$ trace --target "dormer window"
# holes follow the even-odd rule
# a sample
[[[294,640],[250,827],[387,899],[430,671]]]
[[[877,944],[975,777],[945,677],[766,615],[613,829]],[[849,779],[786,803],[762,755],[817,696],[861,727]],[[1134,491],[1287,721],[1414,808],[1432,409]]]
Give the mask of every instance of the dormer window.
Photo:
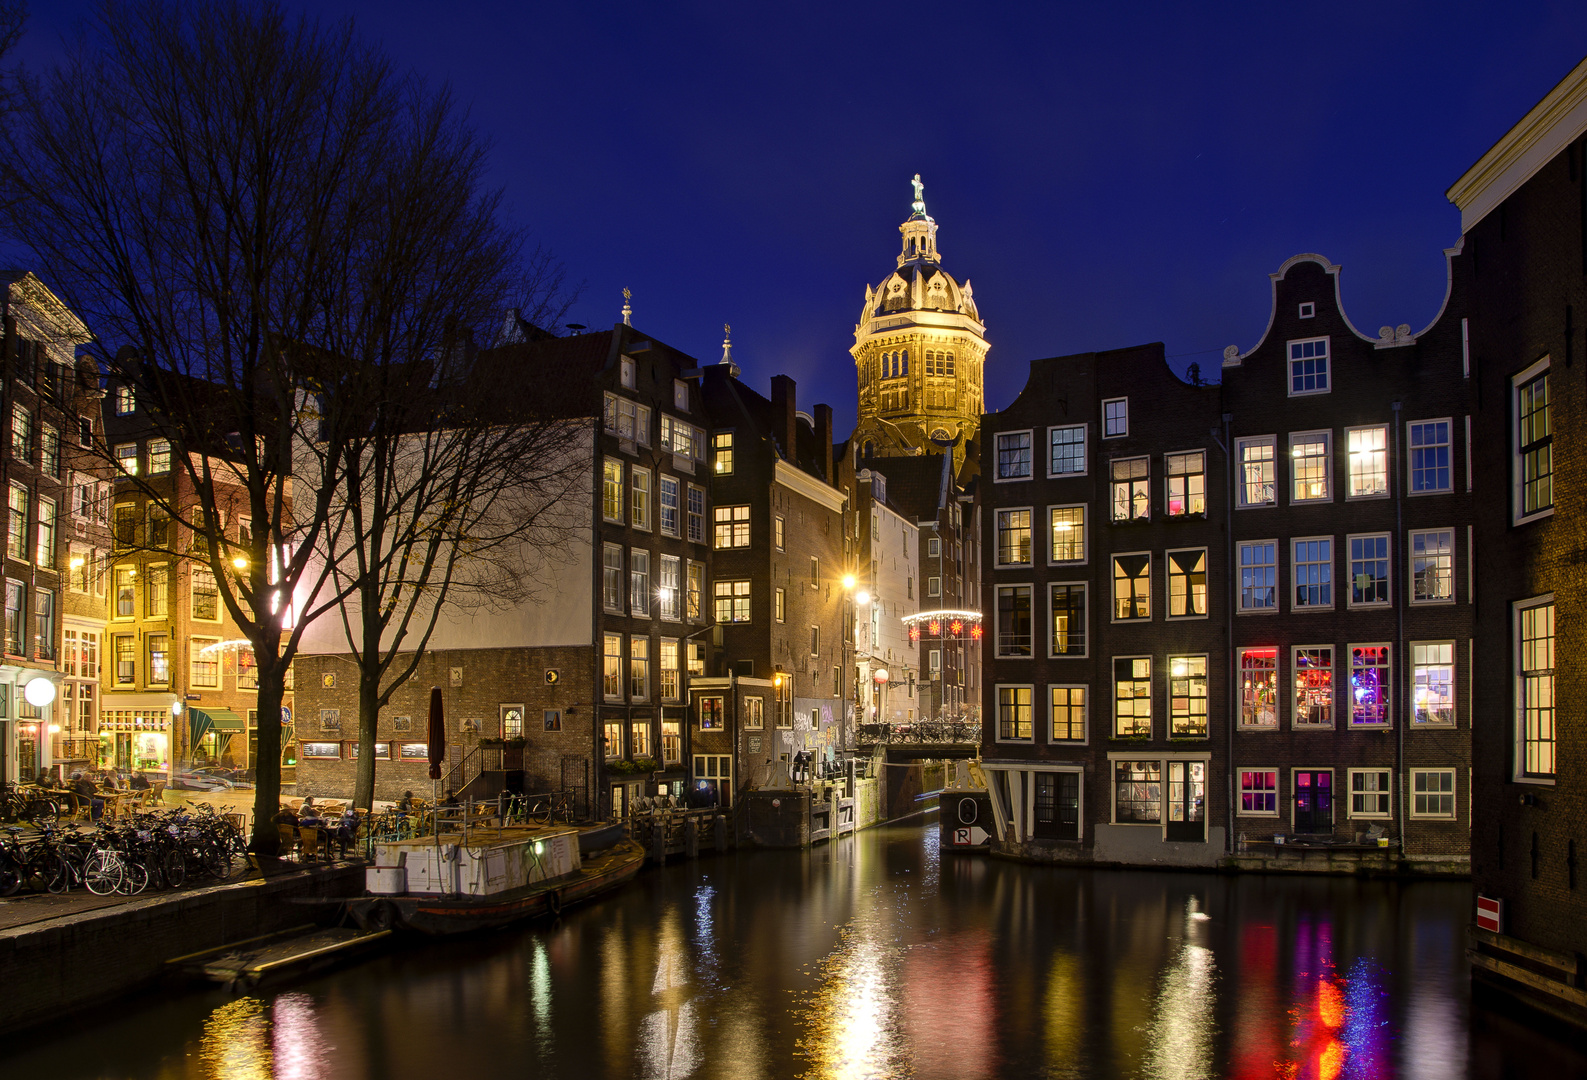
[[[1315,305],[1312,301],[1299,304],[1299,318],[1308,319],[1315,317]]]

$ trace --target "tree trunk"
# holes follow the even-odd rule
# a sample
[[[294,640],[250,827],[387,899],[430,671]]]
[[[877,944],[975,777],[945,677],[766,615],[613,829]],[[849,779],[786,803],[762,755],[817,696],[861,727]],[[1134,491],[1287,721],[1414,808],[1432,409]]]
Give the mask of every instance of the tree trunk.
[[[274,856],[278,854],[278,831],[273,819],[279,810],[281,790],[281,711],[284,692],[284,666],[261,659],[258,668],[257,719],[258,750],[255,765],[255,792],[252,849],[261,856]]]
[[[374,676],[366,674],[361,677],[359,691],[359,756],[356,764],[354,805],[367,811],[372,809],[376,764],[373,751],[379,716],[378,674]]]

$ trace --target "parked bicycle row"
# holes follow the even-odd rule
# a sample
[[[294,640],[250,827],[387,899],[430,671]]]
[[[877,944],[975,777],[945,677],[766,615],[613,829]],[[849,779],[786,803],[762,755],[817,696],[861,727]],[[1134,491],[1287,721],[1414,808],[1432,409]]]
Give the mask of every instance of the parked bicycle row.
[[[191,810],[179,809],[133,815],[118,821],[103,821],[91,829],[59,828],[48,822],[38,823],[39,835],[24,840],[21,826],[6,826],[0,844],[0,896],[11,896],[24,889],[58,894],[82,887],[97,895],[138,894],[149,888],[175,889],[197,881],[224,879],[230,875],[235,860],[246,856],[245,841],[234,826],[206,805]]]

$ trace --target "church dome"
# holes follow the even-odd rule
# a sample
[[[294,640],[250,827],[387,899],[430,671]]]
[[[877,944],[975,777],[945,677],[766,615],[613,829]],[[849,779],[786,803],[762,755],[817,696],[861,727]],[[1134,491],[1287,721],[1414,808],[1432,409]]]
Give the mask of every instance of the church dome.
[[[926,317],[922,321],[942,325],[941,315],[961,317],[954,321],[963,324],[965,320],[981,330],[979,317],[970,282],[961,283],[943,269],[937,245],[937,223],[925,211],[923,188],[917,175],[915,179],[915,196],[910,217],[899,227],[903,242],[895,270],[873,288],[868,286],[860,318],[860,328],[870,328],[882,319],[889,325],[897,325],[900,317],[919,312]]]

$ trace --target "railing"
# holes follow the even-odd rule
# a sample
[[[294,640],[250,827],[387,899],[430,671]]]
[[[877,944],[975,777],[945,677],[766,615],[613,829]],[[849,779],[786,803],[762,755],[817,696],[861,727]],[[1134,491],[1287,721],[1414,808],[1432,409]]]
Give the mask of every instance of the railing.
[[[459,796],[466,787],[486,771],[486,754],[491,748],[477,746],[462,757],[443,777],[440,783],[440,788],[443,793],[449,792]]]
[[[863,723],[858,726],[858,736],[861,744],[880,743],[907,744],[980,744],[982,728],[979,721],[963,719],[945,719],[941,720],[924,720],[904,724],[882,723]]]

